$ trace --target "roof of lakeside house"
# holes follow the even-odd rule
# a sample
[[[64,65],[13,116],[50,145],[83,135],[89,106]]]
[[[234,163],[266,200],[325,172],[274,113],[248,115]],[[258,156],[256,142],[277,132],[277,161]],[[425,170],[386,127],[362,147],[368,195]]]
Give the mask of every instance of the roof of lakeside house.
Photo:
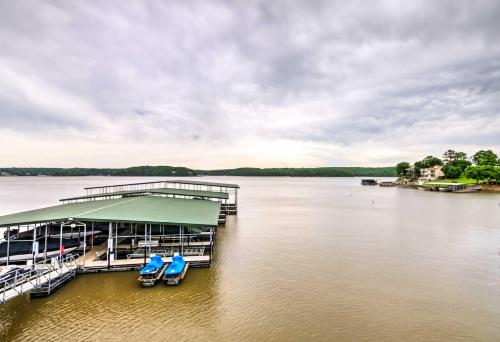
[[[440,165],[435,165],[433,166],[428,167],[424,168],[421,168],[421,170],[432,169],[442,168],[442,166]]]

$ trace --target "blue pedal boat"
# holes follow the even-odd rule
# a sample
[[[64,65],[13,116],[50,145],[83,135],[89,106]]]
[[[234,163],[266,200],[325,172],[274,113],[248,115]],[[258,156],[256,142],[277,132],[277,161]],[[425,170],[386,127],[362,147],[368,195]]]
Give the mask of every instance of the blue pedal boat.
[[[139,271],[140,275],[144,277],[153,277],[157,275],[157,274],[162,268],[164,264],[163,260],[162,260],[161,256],[155,255],[156,256],[151,256],[150,261],[150,262]]]
[[[163,279],[164,279],[166,285],[178,285],[181,280],[183,280],[189,266],[189,263],[186,263],[183,257],[179,255],[174,255],[172,262],[167,268],[164,273]]]
[[[165,273],[165,275],[170,276],[176,276],[180,274],[181,274],[184,269],[186,263],[185,263],[184,259],[181,255],[177,255],[173,257],[173,261],[172,262],[168,267]]]

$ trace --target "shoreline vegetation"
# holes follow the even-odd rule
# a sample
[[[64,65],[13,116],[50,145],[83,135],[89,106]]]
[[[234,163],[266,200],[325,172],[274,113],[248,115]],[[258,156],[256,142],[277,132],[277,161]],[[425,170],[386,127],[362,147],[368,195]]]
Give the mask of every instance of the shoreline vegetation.
[[[500,159],[496,153],[491,150],[480,150],[470,157],[464,152],[458,152],[450,149],[444,152],[441,159],[435,156],[429,155],[419,161],[414,162],[413,165],[406,161],[398,163],[395,167],[396,172],[398,176],[396,183],[402,185],[419,186],[435,188],[438,183],[444,185],[454,183],[467,186],[483,184],[491,186],[489,188],[498,190],[500,182]]]
[[[393,167],[328,167],[306,168],[242,168],[210,170],[197,170],[184,167],[160,166],[138,166],[126,168],[58,168],[16,167],[0,168],[0,175],[3,176],[142,176],[154,176],[159,177],[174,176],[178,177],[189,176],[250,176],[295,177],[397,177],[396,169]]]

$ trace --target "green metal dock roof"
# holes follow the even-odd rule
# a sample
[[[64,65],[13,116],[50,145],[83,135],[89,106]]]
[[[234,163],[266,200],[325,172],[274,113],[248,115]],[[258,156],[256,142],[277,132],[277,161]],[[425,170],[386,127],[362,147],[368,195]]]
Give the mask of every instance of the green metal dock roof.
[[[160,180],[158,181],[146,182],[132,183],[120,184],[116,184],[101,186],[85,187],[84,190],[98,189],[110,187],[118,187],[138,185],[143,185],[163,183],[189,184],[194,185],[198,185],[213,186],[231,188],[240,188],[238,184],[223,183],[213,182],[208,182],[193,180]]]
[[[223,183],[211,182],[198,181],[190,180],[167,180],[164,182],[169,183],[187,184],[196,185],[215,186],[219,187],[234,188],[240,188],[238,184]]]
[[[146,189],[138,190],[118,191],[114,192],[102,193],[91,195],[87,195],[74,197],[61,199],[60,201],[64,201],[97,198],[115,196],[121,196],[145,194],[151,193],[173,195],[191,196],[196,197],[209,198],[224,199],[228,199],[229,197],[228,193],[224,192],[203,191],[197,190],[180,189],[170,188],[160,188],[156,189]]]
[[[217,226],[220,210],[220,202],[214,201],[148,196],[139,197],[114,199],[65,204],[28,211],[8,215],[0,216],[0,227],[46,222],[63,221],[70,219],[85,221],[118,222],[128,222],[141,223],[207,226]]]

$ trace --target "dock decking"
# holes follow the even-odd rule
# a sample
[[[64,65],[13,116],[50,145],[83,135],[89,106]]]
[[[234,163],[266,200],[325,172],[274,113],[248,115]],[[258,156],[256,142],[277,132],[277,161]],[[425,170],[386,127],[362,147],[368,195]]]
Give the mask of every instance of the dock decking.
[[[86,264],[86,266],[79,269],[78,273],[92,273],[96,272],[119,271],[136,270],[141,268],[144,264],[144,259],[140,259],[125,259],[110,261],[108,266],[108,261],[104,260],[93,261]],[[203,255],[205,256],[184,256],[185,261],[189,262],[191,267],[206,267],[210,265],[210,256]],[[171,263],[173,258],[171,257],[162,257],[162,260],[166,263]],[[151,260],[146,257],[146,264]]]
[[[54,264],[38,265],[32,271],[18,276],[4,285],[0,290],[0,303],[4,303],[9,300],[21,295],[32,291],[38,293],[38,295],[48,295],[63,284],[74,277],[78,268],[78,266],[71,257],[65,260],[67,261]]]

